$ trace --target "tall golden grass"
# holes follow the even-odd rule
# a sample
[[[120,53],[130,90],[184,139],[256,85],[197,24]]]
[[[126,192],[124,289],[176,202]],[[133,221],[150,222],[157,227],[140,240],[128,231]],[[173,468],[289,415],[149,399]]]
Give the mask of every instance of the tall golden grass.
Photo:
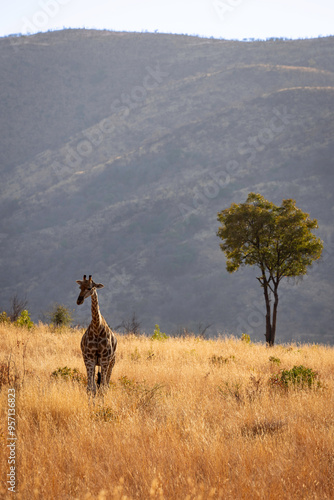
[[[41,324],[31,330],[0,324],[1,366],[6,367],[10,358],[10,374],[3,369],[1,381],[1,498],[12,498],[13,494],[7,490],[6,477],[9,471],[7,440],[7,389],[15,385],[17,437],[16,498],[25,500],[36,499],[242,499],[333,499],[334,483],[334,353],[332,347],[305,345],[277,346],[269,349],[260,344],[250,344],[234,338],[204,340],[193,337],[171,338],[165,341],[151,340],[147,337],[118,336],[117,358],[109,391],[105,397],[89,401],[84,383],[52,377],[53,371],[66,366],[86,374],[79,346],[83,330],[63,329],[58,333]],[[290,369],[295,365],[302,365],[318,372],[321,387],[285,389],[270,383],[270,377],[281,369]]]

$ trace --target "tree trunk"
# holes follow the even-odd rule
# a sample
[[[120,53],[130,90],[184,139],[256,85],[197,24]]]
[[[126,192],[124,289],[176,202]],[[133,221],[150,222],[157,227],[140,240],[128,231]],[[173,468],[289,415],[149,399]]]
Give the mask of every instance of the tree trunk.
[[[274,292],[274,297],[275,297],[273,309],[273,317],[271,329],[271,341],[270,345],[272,346],[274,345],[276,329],[277,315],[278,302],[279,300],[277,291],[277,287],[276,285]]]
[[[266,305],[266,331],[265,336],[267,345],[272,345],[271,342],[272,335],[271,316],[270,296],[269,295],[268,286],[266,282],[264,285],[264,293]]]
[[[264,286],[264,291],[266,306],[266,331],[265,335],[266,341],[267,346],[271,347],[274,345],[276,330],[277,317],[278,299],[277,287],[275,287],[274,294],[274,299],[275,297],[273,308],[272,321],[271,318],[271,307],[270,303],[271,301],[269,293],[267,286]]]

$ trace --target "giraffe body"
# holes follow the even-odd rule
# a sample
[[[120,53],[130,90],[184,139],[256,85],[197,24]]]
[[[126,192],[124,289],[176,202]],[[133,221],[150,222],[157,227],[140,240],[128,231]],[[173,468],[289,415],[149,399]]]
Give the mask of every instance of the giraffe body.
[[[77,281],[81,290],[76,304],[82,304],[85,299],[89,296],[91,297],[91,302],[92,320],[81,340],[81,349],[87,372],[87,392],[96,395],[95,372],[95,366],[100,367],[101,372],[101,376],[100,380],[103,392],[108,387],[111,375],[115,362],[115,353],[117,345],[117,340],[107,323],[101,314],[99,308],[97,292],[97,288],[102,288],[103,284],[97,284],[92,281],[91,275],[87,281],[85,275],[83,281]]]

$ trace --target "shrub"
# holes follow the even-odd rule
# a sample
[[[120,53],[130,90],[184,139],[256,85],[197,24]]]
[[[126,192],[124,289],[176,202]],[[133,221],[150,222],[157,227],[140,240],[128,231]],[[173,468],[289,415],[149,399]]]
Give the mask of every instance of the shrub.
[[[154,333],[151,337],[151,340],[156,340],[163,341],[168,339],[170,337],[165,333],[161,332],[160,329],[159,325],[155,325],[155,328]]]
[[[72,320],[72,315],[68,308],[67,309],[64,305],[56,304],[55,304],[49,314],[48,314],[51,322],[55,327],[59,327],[68,326],[71,324]]]
[[[28,311],[29,310],[23,310],[20,315],[16,322],[15,322],[18,326],[25,327],[29,329],[33,327],[34,325],[34,324],[30,318]]]
[[[292,369],[288,370],[281,370],[279,374],[276,374],[271,377],[269,381],[271,385],[287,389],[291,387],[304,389],[305,388],[320,387],[320,382],[316,379],[318,379],[318,373],[310,368],[307,368],[302,365],[298,366],[295,365]]]
[[[93,415],[92,415],[95,420],[106,422],[118,422],[119,420],[119,416],[111,407],[107,406],[101,406],[93,412]]]
[[[220,356],[212,355],[209,360],[211,364],[215,365],[216,366],[221,366],[230,362],[231,361],[235,360],[235,356],[233,355],[230,356],[226,358],[222,357],[224,356]]]
[[[280,359],[273,356],[271,356],[270,358],[269,356],[269,361],[273,363],[274,364],[275,364],[279,365],[281,362],[281,360]]]
[[[83,383],[85,382],[85,376],[79,372],[79,370],[75,368],[73,369],[66,366],[62,368],[58,367],[51,375],[51,377],[55,379],[63,380],[67,382],[69,381]]]
[[[250,344],[251,342],[250,335],[243,333],[241,337],[241,341],[245,343]]]
[[[8,316],[6,312],[2,312],[1,314],[0,312],[0,323],[8,323],[10,322],[10,318]]]

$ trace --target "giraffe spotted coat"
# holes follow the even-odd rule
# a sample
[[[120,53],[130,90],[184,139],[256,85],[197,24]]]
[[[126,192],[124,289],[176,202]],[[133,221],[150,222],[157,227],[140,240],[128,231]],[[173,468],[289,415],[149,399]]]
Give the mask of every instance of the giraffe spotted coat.
[[[108,387],[112,371],[115,364],[115,355],[117,344],[117,339],[100,312],[98,301],[97,288],[102,288],[103,284],[97,284],[92,281],[91,275],[87,281],[85,275],[83,281],[76,281],[80,286],[80,292],[77,303],[82,304],[86,297],[91,297],[91,304],[92,320],[81,340],[81,349],[87,372],[87,391],[96,395],[95,372],[95,367],[98,366],[102,372],[98,378],[98,384],[101,383],[103,391]]]

